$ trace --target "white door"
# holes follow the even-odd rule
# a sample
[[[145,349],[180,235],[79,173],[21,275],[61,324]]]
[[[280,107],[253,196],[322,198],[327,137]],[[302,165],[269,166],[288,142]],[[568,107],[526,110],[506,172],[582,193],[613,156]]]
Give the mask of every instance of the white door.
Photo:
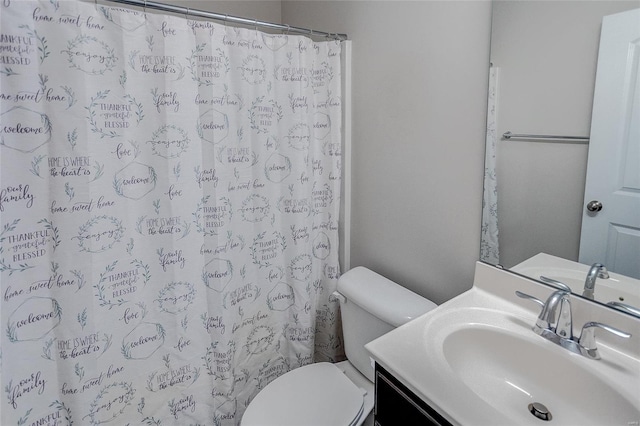
[[[603,263],[609,270],[640,279],[640,50],[640,9],[630,11],[604,17],[603,21],[598,60],[590,140],[579,258],[580,263],[589,264],[596,262]],[[601,211],[589,211],[589,207],[597,209],[592,200],[602,204]]]

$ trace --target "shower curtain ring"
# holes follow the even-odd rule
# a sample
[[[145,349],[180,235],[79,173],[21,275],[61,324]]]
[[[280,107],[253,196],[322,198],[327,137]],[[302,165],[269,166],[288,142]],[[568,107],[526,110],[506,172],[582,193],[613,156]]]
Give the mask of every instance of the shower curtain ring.
[[[287,27],[286,31],[286,35],[289,35],[290,31],[290,25],[288,24],[285,26]]]
[[[190,9],[188,6],[185,14],[185,19],[188,20],[189,18],[190,13]]]
[[[225,14],[224,21],[224,25],[226,30],[228,18],[228,14]]]

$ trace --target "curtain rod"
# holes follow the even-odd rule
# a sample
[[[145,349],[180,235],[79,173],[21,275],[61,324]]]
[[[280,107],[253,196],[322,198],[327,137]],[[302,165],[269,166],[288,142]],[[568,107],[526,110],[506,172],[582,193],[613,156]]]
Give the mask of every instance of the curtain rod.
[[[142,0],[105,0],[105,1],[136,6],[181,14],[188,16],[192,16],[233,23],[273,29],[289,32],[293,32],[313,36],[321,36],[332,39],[343,41],[348,39],[346,34],[322,32],[311,29],[297,27],[286,25],[267,22],[222,14],[195,9],[152,1]]]

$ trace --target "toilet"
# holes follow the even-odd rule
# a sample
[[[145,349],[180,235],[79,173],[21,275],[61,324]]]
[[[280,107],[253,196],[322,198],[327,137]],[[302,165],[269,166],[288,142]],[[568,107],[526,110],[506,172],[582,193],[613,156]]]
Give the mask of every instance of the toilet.
[[[380,275],[364,267],[355,267],[341,276],[334,294],[340,301],[345,351],[348,360],[334,364],[325,362],[310,364],[290,371],[271,382],[255,396],[247,408],[241,420],[241,426],[348,426],[373,425],[374,385],[374,369],[368,353],[364,347],[367,343],[401,325],[435,308],[436,304],[408,290]]]

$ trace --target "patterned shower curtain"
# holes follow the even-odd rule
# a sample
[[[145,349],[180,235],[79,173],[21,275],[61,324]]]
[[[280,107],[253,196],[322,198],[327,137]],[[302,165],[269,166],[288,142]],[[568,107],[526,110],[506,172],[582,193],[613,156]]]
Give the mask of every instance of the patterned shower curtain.
[[[480,260],[493,264],[500,264],[499,244],[498,211],[498,195],[496,165],[497,155],[497,122],[496,124],[497,113],[496,109],[497,103],[497,79],[498,69],[492,66],[489,75],[488,104],[485,161],[485,166],[483,200],[481,236]]]
[[[338,276],[338,227],[341,169],[341,109],[340,42],[315,42],[302,36],[274,35],[201,21],[74,1],[49,0],[33,1],[4,0],[1,5],[0,50],[0,213],[2,316],[2,425],[188,425],[237,424],[251,397],[284,372],[315,361],[342,359],[337,302],[331,298]]]

